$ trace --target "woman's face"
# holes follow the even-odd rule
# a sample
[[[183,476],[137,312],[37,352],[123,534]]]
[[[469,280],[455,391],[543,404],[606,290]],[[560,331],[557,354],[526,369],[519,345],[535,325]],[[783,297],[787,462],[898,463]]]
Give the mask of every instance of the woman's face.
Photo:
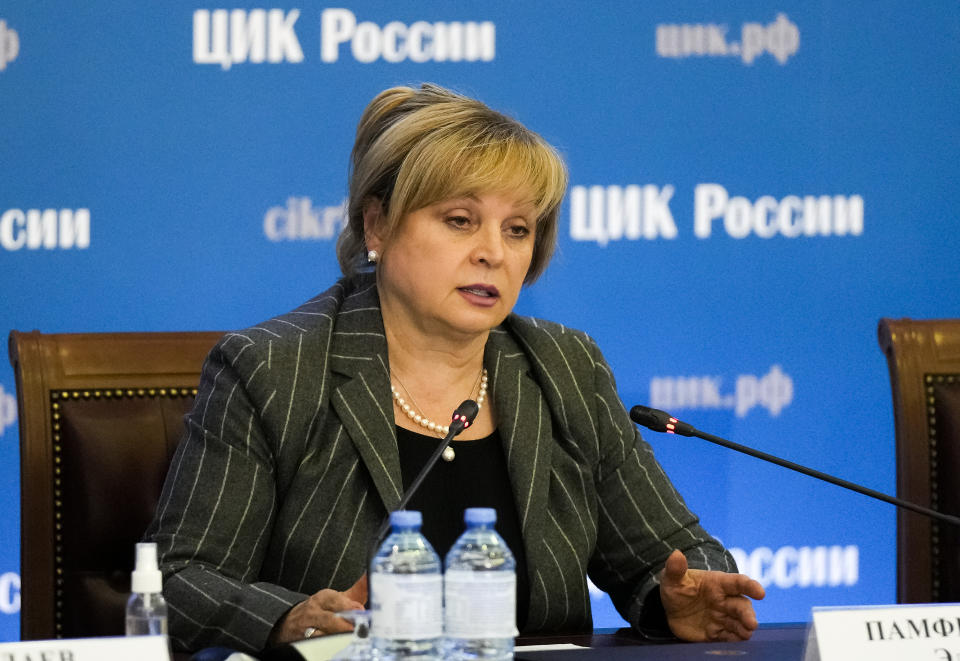
[[[374,232],[367,231],[367,246],[384,254],[379,265],[381,303],[386,323],[399,323],[424,333],[451,337],[479,335],[500,324],[514,307],[532,259],[536,225],[535,207],[508,193],[482,193],[438,202],[410,213],[402,220],[385,253]]]

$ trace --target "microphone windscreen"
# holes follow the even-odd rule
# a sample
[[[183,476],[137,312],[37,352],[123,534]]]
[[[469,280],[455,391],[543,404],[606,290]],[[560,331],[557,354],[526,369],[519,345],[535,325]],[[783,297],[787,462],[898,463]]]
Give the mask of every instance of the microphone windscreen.
[[[669,416],[664,412],[641,405],[636,405],[630,409],[630,417],[636,423],[654,431],[663,432],[667,430],[666,424]]]
[[[454,420],[460,419],[464,421],[465,425],[472,424],[479,412],[479,406],[476,401],[469,399],[462,402],[455,411],[452,416]]]

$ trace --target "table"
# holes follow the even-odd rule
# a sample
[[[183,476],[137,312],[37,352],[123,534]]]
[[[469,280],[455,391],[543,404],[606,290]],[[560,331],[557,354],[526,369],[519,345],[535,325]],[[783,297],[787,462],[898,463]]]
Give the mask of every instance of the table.
[[[678,661],[707,660],[723,657],[732,657],[746,661],[781,661],[802,660],[807,623],[780,623],[776,624],[762,624],[749,641],[730,643],[688,643],[676,642],[653,644],[643,640],[629,629],[609,630],[599,630],[591,634],[560,636],[525,637],[520,643],[532,645],[567,643],[590,646],[580,650],[525,651],[522,644],[515,649],[515,660],[520,661],[584,661],[589,659]]]
[[[783,623],[778,624],[761,624],[750,641],[731,643],[685,643],[681,642],[653,643],[643,639],[630,629],[603,629],[581,634],[522,636],[518,641],[515,651],[515,661],[604,661],[608,660],[707,661],[721,657],[731,657],[744,661],[801,661],[807,623]],[[265,657],[272,661],[303,661],[303,657],[291,646],[283,646],[270,651]],[[584,646],[580,649],[525,651],[526,645],[570,644]]]

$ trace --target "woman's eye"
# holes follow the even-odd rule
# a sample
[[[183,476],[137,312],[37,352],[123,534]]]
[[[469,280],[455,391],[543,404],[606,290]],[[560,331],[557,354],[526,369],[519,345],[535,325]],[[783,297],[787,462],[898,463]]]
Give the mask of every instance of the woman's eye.
[[[509,234],[515,237],[525,237],[530,234],[530,230],[524,225],[513,225],[508,228]]]
[[[459,228],[466,228],[470,223],[470,219],[464,216],[451,216],[446,219],[447,223]]]

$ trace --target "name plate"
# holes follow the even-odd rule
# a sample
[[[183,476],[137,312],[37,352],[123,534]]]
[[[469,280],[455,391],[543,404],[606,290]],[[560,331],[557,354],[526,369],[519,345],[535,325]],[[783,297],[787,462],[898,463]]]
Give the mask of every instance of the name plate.
[[[804,661],[848,661],[852,659],[869,659],[873,661],[960,661],[960,604],[906,604],[902,605],[814,608],[805,647]]]
[[[129,637],[112,637],[64,639],[7,643],[0,643],[0,661],[129,661],[133,659],[140,661],[170,661],[170,651],[167,636],[133,636]]]

